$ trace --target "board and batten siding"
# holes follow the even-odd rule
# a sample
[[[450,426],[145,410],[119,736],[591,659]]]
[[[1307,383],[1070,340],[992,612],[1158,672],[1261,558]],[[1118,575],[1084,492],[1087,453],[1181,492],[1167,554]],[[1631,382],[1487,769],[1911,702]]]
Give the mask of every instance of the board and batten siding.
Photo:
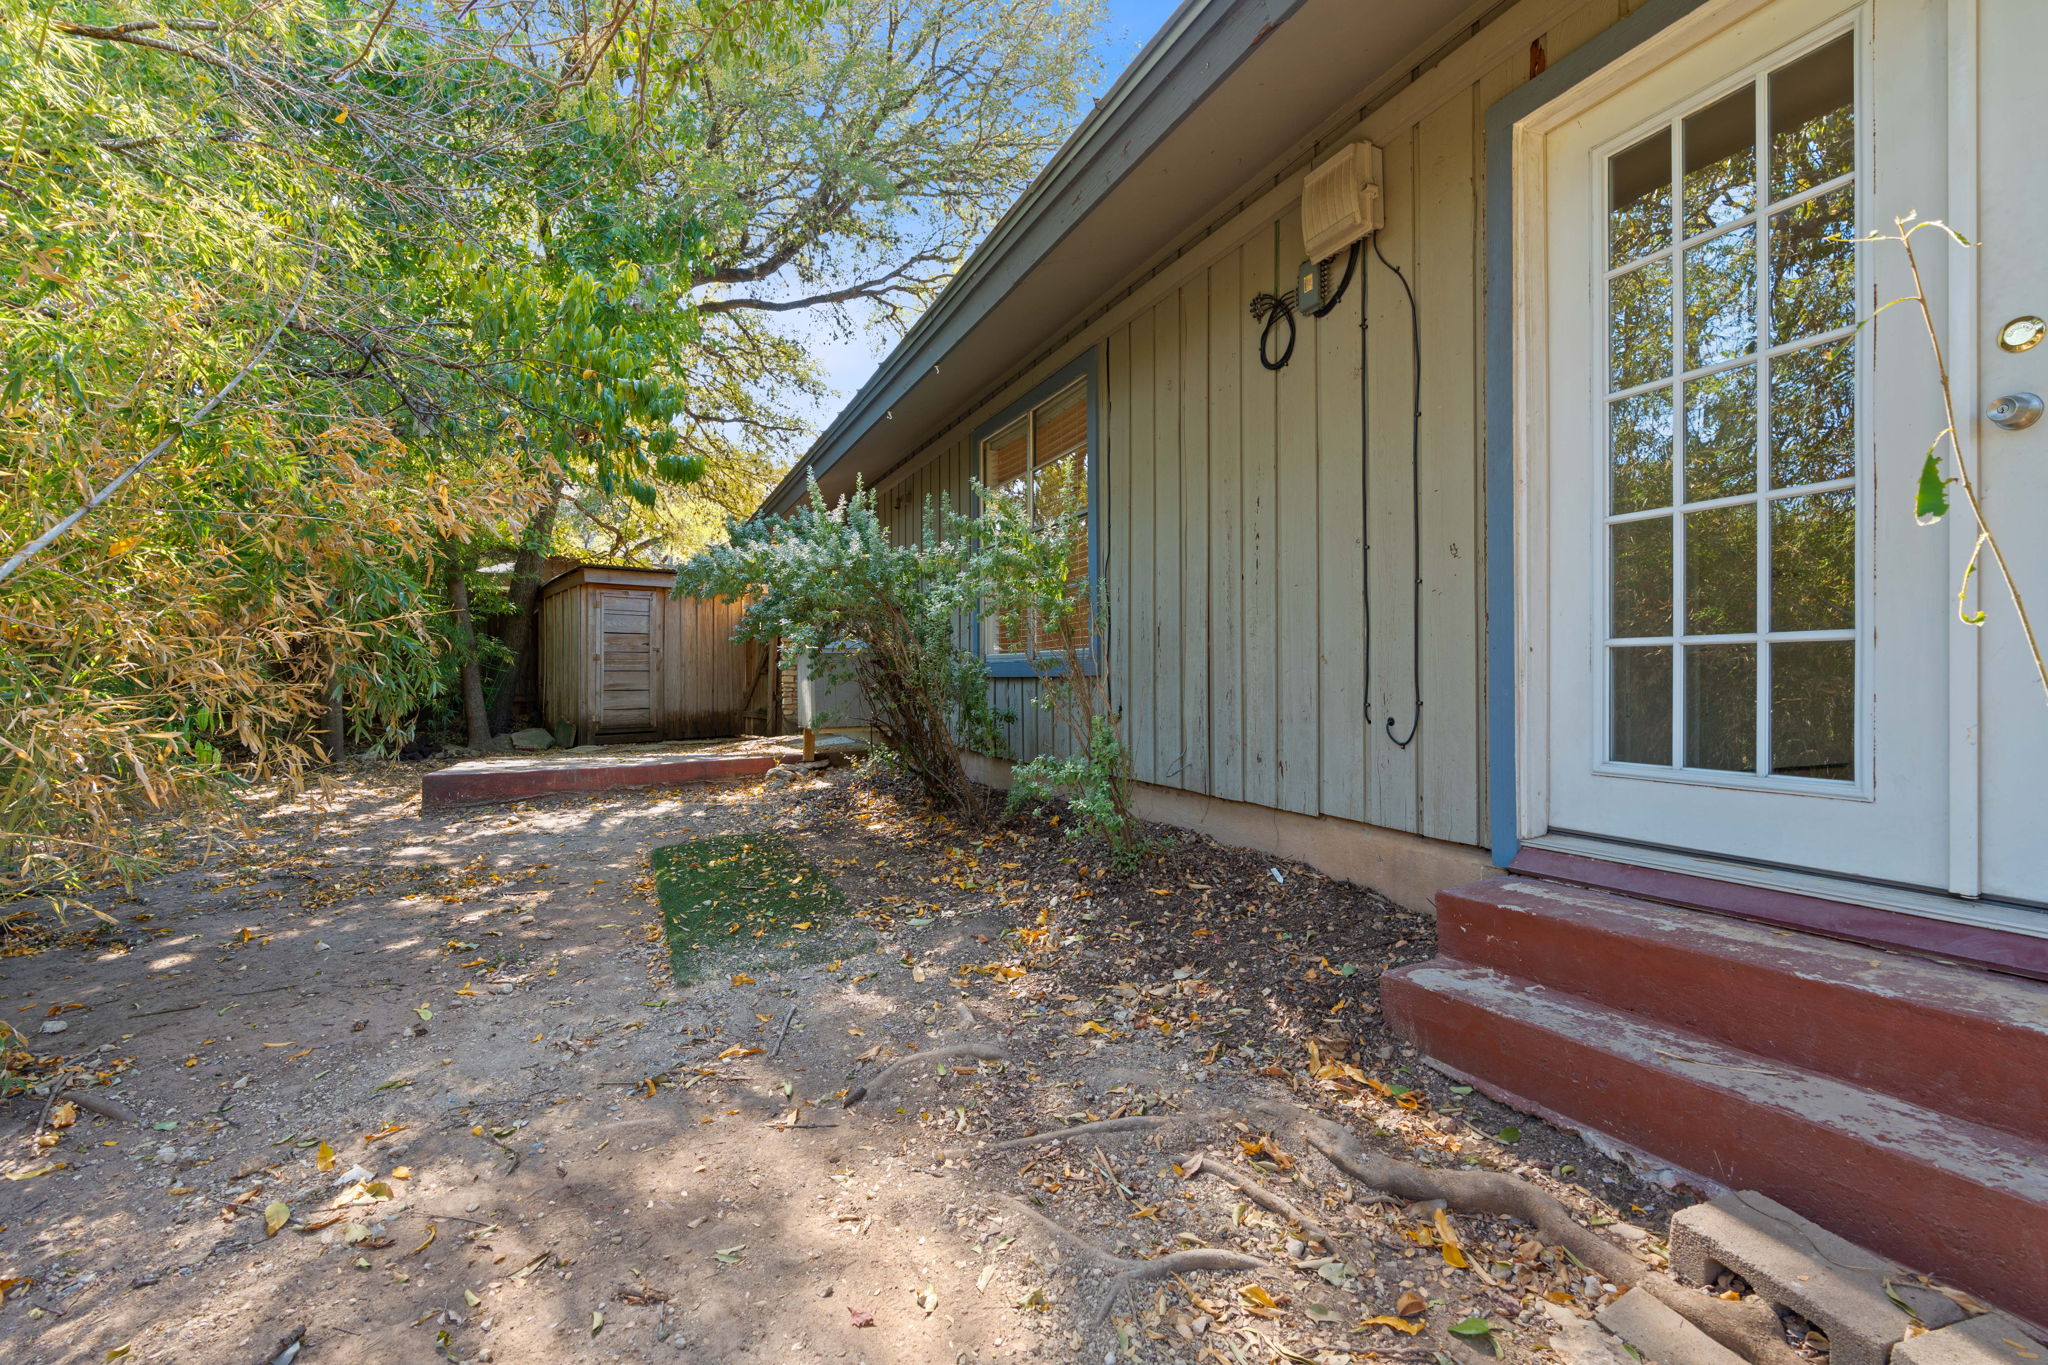
[[[968,507],[975,425],[1075,357],[1097,348],[1103,411],[1098,515],[1108,683],[1140,781],[1204,796],[1350,820],[1467,845],[1484,843],[1487,777],[1484,601],[1485,109],[1529,78],[1531,35],[1553,61],[1637,8],[1633,0],[1524,0],[1470,41],[1426,65],[1359,123],[1355,113],[1318,141],[1325,151],[1362,135],[1384,149],[1386,224],[1337,308],[1322,320],[1302,318],[1292,362],[1276,373],[1262,368],[1251,297],[1288,289],[1303,249],[1298,203],[1263,206],[1219,227],[880,484],[893,535],[912,538],[928,498]],[[1013,759],[1056,747],[1051,718],[1030,705],[1031,680],[995,679],[997,704],[1017,714],[1007,736]],[[1420,460],[1411,457],[1420,331]],[[1413,323],[1402,281],[1416,292]]]

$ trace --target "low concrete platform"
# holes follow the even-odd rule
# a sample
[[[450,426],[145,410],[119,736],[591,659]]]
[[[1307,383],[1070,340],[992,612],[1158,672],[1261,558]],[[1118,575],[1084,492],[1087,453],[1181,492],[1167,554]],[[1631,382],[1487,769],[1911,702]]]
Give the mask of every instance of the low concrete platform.
[[[553,794],[639,788],[758,775],[805,759],[802,735],[703,741],[674,741],[611,746],[589,745],[537,754],[510,754],[472,759],[426,774],[422,780],[422,803],[425,810],[516,801]],[[867,753],[868,745],[861,736],[818,734],[814,747],[818,760],[845,761]]]
[[[422,778],[422,807],[427,810],[518,801],[553,794],[639,788],[764,774],[786,760],[771,753],[710,753],[613,756],[597,754],[562,754],[529,758],[463,761]]]

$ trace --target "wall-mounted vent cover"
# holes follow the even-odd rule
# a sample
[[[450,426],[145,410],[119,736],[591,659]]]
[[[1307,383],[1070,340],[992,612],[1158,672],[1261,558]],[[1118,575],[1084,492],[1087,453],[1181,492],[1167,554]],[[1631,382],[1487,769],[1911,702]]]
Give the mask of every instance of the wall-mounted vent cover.
[[[1376,145],[1361,142],[1350,144],[1307,174],[1303,190],[1302,213],[1305,253],[1311,261],[1325,260],[1383,227],[1384,215],[1381,193],[1382,153]]]

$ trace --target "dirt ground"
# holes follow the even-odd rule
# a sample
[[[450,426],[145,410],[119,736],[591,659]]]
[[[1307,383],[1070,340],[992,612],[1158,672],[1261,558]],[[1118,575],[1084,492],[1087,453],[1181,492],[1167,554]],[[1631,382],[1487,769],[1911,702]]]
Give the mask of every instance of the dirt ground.
[[[63,1069],[139,1124],[22,1095],[0,1113],[0,1358],[23,1365],[110,1360],[264,1365],[299,1341],[298,1361],[1116,1361],[1473,1361],[1543,1352],[1560,1314],[1585,1314],[1612,1292],[1512,1222],[1377,1201],[1291,1137],[1273,1116],[1300,1105],[1413,1162],[1519,1171],[1653,1264],[1676,1193],[1568,1135],[1494,1105],[1421,1066],[1377,1018],[1378,973],[1432,952],[1428,920],[1312,871],[1171,832],[1135,877],[1111,878],[1042,818],[972,835],[917,811],[887,779],[841,772],[422,814],[418,764],[363,764],[311,795],[262,809],[253,834],[97,905],[118,922],[9,920],[0,1007],[46,1069]],[[842,952],[811,965],[674,984],[654,902],[649,850],[697,836],[770,829],[786,832],[848,897]],[[1248,1267],[1150,1278],[1137,1261],[1206,1248]],[[1015,1141],[1107,1118],[1144,1121],[1053,1141]],[[1293,1216],[1263,1210],[1237,1182],[1285,1196]]]

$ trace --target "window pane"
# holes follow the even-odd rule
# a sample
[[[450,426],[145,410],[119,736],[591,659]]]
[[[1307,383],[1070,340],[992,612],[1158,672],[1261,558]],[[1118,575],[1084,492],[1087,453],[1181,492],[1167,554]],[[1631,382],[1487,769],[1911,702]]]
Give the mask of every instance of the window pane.
[[[1668,766],[1672,763],[1671,647],[1656,646],[1612,649],[1612,715],[1611,760]]]
[[[1755,208],[1755,91],[1753,86],[1743,88],[1683,121],[1684,157],[1685,234],[1690,237],[1730,222]]]
[[[1772,74],[1769,84],[1772,199],[1782,199],[1847,173],[1854,167],[1854,53],[1852,36],[1846,34],[1829,45]]]
[[[1671,375],[1671,269],[1669,257],[1639,267],[1611,282],[1610,311],[1611,387],[1619,391]]]
[[[1026,488],[1028,440],[1026,419],[1019,420],[987,440],[984,445],[984,484],[994,490],[1022,495]]]
[[[1848,477],[1854,473],[1855,358],[1853,341],[1845,340],[1779,356],[1771,361],[1772,444],[1771,479],[1774,487],[1790,487]]]
[[[1056,517],[1082,513],[1087,509],[1087,483],[1084,456],[1078,451],[1037,470],[1033,512],[1041,523]]]
[[[1855,624],[1855,493],[1846,489],[1775,500],[1771,504],[1772,567],[1771,604],[1772,630],[1781,631],[1851,629]]]
[[[1693,368],[1735,358],[1754,351],[1757,330],[1756,305],[1755,225],[1751,224],[1688,248],[1684,254],[1686,367]]]
[[[1610,266],[1619,266],[1670,243],[1671,197],[1671,139],[1667,128],[1610,159],[1611,210],[1610,221]]]
[[[1847,185],[1771,217],[1771,336],[1779,344],[1855,323],[1854,185]]]
[[[1087,437],[1087,413],[1085,385],[1076,384],[1035,410],[1032,416],[1034,430],[1033,459],[1040,466],[1086,450]]]
[[[1686,766],[1748,773],[1755,770],[1756,728],[1756,645],[1750,644],[1689,647],[1685,652]]]
[[[1620,638],[1656,637],[1671,634],[1672,608],[1672,522],[1667,516],[1617,524],[1612,527],[1613,574],[1611,635]]]
[[[1687,382],[1685,389],[1686,401],[1684,462],[1687,500],[1700,501],[1753,492],[1756,486],[1756,368],[1752,365]]]
[[[1672,497],[1671,469],[1673,424],[1673,393],[1668,387],[1614,402],[1610,407],[1611,511],[1618,513],[1648,510],[1669,505]]]
[[[1740,634],[1756,629],[1756,509],[1753,502],[1688,514],[1686,518],[1687,632],[1691,634]]]
[[[1812,641],[1772,645],[1772,771],[1777,774],[1851,782],[1855,776],[1855,645],[1849,641]]]

